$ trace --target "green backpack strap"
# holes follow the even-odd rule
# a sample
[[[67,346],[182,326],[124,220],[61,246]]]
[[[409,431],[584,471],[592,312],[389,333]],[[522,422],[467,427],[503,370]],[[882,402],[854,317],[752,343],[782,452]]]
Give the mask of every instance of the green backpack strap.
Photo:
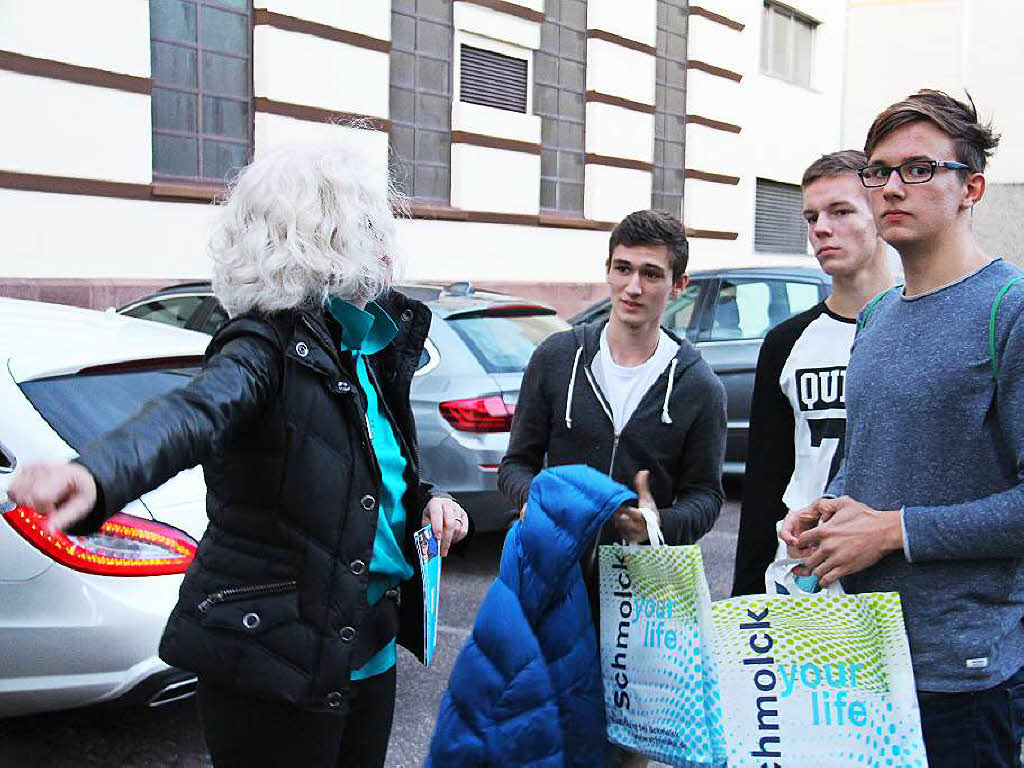
[[[996,331],[998,312],[1000,305],[1008,291],[1015,285],[1024,281],[1024,277],[1017,277],[1012,279],[1001,287],[993,300],[991,308],[989,327],[989,345],[991,369],[993,380],[998,384],[1000,366],[999,362],[997,344]]]
[[[865,327],[870,316],[876,307],[888,292],[902,287],[902,284],[886,290],[877,295],[867,303],[861,313],[857,323],[856,332],[859,333]]]

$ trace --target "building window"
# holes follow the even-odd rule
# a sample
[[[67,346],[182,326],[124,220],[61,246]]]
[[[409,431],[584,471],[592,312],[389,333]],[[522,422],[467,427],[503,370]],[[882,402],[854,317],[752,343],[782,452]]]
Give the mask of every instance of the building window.
[[[584,134],[585,112],[586,24],[586,0],[545,0],[546,17],[541,29],[541,47],[535,54],[534,113],[541,117],[542,138],[540,204],[543,210],[582,215],[584,196]]]
[[[807,228],[803,216],[802,190],[800,186],[761,179],[756,180],[755,225],[755,251],[781,253],[802,254],[807,252]]]
[[[684,177],[686,40],[687,28],[687,0],[658,0],[657,7],[656,76],[656,97],[654,163],[652,194],[652,208],[668,211],[681,218]]]
[[[250,0],[150,0],[153,146],[153,175],[156,180],[221,184],[250,160],[252,143],[252,96]]]
[[[810,87],[814,34],[818,23],[786,7],[772,2],[764,2],[762,19],[761,70],[766,73],[805,87]]]
[[[450,177],[451,159],[450,142],[452,87],[451,65],[453,41],[452,0],[395,0],[392,4],[392,46],[390,58],[391,177],[403,193],[417,199],[448,203],[450,198]]]

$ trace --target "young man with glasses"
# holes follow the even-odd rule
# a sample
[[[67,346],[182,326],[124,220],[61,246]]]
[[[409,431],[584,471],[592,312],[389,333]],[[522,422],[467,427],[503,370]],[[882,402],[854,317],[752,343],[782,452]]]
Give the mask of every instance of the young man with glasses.
[[[917,685],[928,760],[932,768],[1018,766],[1021,734],[1011,706],[1024,681],[1024,481],[1024,285],[1012,287],[1022,270],[981,250],[971,230],[971,210],[985,194],[984,164],[999,140],[989,127],[979,123],[975,107],[928,89],[889,107],[874,120],[866,140],[867,165],[861,172],[881,236],[900,252],[907,284],[883,294],[862,311],[846,379],[847,430],[845,459],[825,498],[787,515],[781,537],[825,585],[841,578],[848,592],[900,592]]]
[[[886,259],[886,243],[878,236],[867,193],[857,172],[868,163],[863,151],[847,150],[821,156],[806,169],[802,179],[803,209],[809,240],[822,269],[832,277],[832,292],[823,302],[778,324],[766,336],[759,355],[752,398],[748,450],[732,595],[763,593],[765,571],[778,549],[776,525],[790,509],[802,508],[821,496],[842,460],[846,420],[843,386],[858,313],[871,298],[892,285]]]

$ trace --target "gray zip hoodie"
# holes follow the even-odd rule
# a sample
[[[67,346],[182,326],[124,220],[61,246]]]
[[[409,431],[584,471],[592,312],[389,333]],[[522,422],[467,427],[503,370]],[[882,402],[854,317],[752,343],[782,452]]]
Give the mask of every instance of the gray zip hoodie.
[[[689,340],[679,340],[680,350],[644,396],[619,435],[612,426],[611,409],[594,376],[591,366],[598,352],[602,322],[577,327],[548,337],[535,351],[525,372],[513,422],[510,443],[498,474],[498,487],[517,507],[525,503],[532,480],[546,465],[586,464],[633,488],[636,471],[650,470],[650,488],[660,511],[662,530],[669,544],[692,544],[711,529],[718,516],[724,497],[720,478],[726,438],[725,393],[719,380]],[[603,530],[599,541],[606,544],[619,538],[611,522]]]

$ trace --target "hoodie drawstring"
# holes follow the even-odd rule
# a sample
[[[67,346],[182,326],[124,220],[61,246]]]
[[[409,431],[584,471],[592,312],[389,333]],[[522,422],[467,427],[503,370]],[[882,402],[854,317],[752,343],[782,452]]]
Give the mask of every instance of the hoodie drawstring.
[[[666,390],[661,417],[662,424],[673,424],[672,420],[669,414],[669,401],[674,379],[674,375],[678,361],[678,357],[673,357],[666,386]]]
[[[582,346],[578,346],[574,359],[569,383],[567,393],[567,399],[565,415],[565,423],[568,430],[572,430],[572,420],[571,416],[572,406],[572,397],[574,389],[578,366],[579,361],[583,350]]]

